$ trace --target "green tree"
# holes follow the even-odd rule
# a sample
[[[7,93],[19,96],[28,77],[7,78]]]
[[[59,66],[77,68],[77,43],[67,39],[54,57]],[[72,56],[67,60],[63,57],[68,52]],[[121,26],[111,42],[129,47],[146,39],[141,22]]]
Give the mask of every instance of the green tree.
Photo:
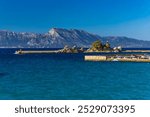
[[[103,46],[100,40],[98,40],[92,43],[92,49],[94,50],[98,50],[99,51],[103,49]]]

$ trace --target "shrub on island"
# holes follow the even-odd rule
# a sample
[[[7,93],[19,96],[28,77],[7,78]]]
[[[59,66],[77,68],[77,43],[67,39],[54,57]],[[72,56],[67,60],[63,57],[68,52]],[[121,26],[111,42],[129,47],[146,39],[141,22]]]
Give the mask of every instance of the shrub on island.
[[[94,42],[93,41],[91,48],[88,49],[87,52],[95,52],[108,51],[112,51],[112,49],[109,42],[107,40],[106,44],[101,44],[103,43],[99,40],[98,40]]]

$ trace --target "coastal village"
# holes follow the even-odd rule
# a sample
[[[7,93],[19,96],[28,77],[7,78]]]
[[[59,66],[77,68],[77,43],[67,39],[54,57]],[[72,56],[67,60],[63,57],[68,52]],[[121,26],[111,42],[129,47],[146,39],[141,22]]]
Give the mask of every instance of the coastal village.
[[[150,56],[145,54],[130,54],[128,53],[139,52],[145,52],[147,51],[137,50],[137,51],[135,50],[127,51],[128,54],[125,54],[126,51],[123,51],[121,46],[115,47],[113,49],[108,41],[104,44],[99,40],[98,40],[94,42],[93,42],[90,48],[86,49],[81,47],[82,48],[78,48],[77,46],[70,47],[66,45],[63,49],[55,50],[44,50],[36,51],[38,50],[32,51],[33,50],[24,51],[21,49],[15,52],[15,54],[41,54],[60,53],[86,53],[84,54],[89,53],[87,54],[94,53],[111,53],[108,55],[109,54],[105,55],[85,55],[84,58],[85,61],[113,61],[130,62],[150,62]]]

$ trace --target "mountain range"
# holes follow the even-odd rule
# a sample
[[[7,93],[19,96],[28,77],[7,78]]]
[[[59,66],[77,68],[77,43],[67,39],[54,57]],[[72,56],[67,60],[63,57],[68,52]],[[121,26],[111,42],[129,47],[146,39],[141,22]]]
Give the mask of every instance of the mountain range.
[[[94,34],[87,32],[83,30],[71,29],[53,28],[48,31],[48,32],[44,34],[40,33],[29,33],[25,32],[21,33],[9,31],[0,30],[0,47],[3,48],[62,48],[66,45],[70,46],[74,46],[75,45],[79,47],[90,47],[93,42],[97,40],[101,40],[103,42],[101,43],[106,43],[108,41],[111,45],[112,47],[121,46],[125,48],[150,48],[150,41],[147,41],[130,38],[121,36],[110,36],[104,37]]]

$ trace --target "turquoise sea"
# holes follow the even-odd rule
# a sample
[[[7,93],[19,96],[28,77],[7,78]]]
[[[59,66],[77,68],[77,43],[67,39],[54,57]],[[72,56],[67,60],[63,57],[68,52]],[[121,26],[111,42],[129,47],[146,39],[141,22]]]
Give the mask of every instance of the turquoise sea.
[[[33,100],[31,99],[48,100],[77,100],[81,99],[86,100],[119,100],[126,99],[124,100],[133,99],[150,99],[150,63],[141,63],[123,62],[125,63],[119,62],[87,62],[83,60],[84,54],[43,54],[21,55],[14,55],[15,49],[0,49],[0,99],[11,100],[9,99],[19,100],[28,99]]]

